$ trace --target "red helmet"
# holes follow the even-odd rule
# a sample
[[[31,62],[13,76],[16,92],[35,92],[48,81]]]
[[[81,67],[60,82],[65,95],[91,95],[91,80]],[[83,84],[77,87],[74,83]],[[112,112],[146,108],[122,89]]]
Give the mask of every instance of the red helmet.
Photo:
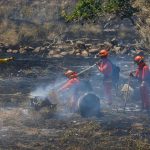
[[[74,78],[78,76],[77,73],[71,70],[67,70],[65,73],[65,75],[69,78]]]
[[[136,63],[141,63],[144,59],[144,57],[139,55],[135,57],[134,60]]]
[[[103,49],[104,50],[100,50],[99,55],[99,56],[103,57],[107,57],[109,53],[108,52],[107,50]]]

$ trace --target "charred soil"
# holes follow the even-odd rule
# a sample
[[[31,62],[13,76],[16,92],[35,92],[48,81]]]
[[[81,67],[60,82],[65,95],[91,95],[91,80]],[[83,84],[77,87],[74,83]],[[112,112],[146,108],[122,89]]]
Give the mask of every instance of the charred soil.
[[[17,149],[28,150],[32,149],[69,150],[97,150],[101,149],[124,150],[150,149],[150,130],[149,128],[150,122],[149,118],[150,114],[139,111],[119,111],[115,108],[117,103],[119,102],[121,108],[124,102],[117,97],[114,98],[114,105],[110,107],[106,106],[102,103],[102,109],[103,115],[98,118],[93,117],[89,118],[83,118],[77,113],[64,112],[62,107],[60,110],[47,111],[46,109],[37,112],[30,107],[30,101],[29,94],[39,86],[46,86],[50,83],[53,83],[57,78],[61,77],[65,67],[73,68],[79,71],[95,62],[91,59],[75,59],[79,61],[62,58],[64,59],[53,59],[43,62],[39,60],[29,64],[23,61],[11,63],[6,65],[1,66],[2,71],[0,81],[0,97],[1,101],[0,118],[0,149]],[[96,74],[96,70],[91,70],[86,77]],[[128,105],[135,103],[139,104],[133,100],[130,100]],[[85,79],[85,76],[81,77]]]

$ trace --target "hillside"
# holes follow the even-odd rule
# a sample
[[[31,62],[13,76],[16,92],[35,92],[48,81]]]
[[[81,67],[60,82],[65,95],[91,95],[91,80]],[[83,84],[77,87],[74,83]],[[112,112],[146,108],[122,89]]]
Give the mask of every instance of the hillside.
[[[119,18],[113,19],[113,15],[108,17],[108,15],[104,16],[99,19],[98,23],[88,23],[83,24],[77,23],[67,23],[61,15],[64,10],[71,13],[77,1],[75,0],[71,1],[67,0],[40,0],[42,1],[34,0],[22,0],[18,1],[16,0],[12,1],[8,0],[2,0],[0,3],[0,40],[5,43],[12,44],[29,44],[36,41],[47,40],[52,41],[55,39],[61,40],[72,39],[76,39],[86,37],[93,39],[99,38],[102,42],[109,40],[113,38],[117,38],[126,41],[126,43],[130,42],[135,43],[138,38],[138,32],[132,24],[130,20],[126,19],[121,21]]]

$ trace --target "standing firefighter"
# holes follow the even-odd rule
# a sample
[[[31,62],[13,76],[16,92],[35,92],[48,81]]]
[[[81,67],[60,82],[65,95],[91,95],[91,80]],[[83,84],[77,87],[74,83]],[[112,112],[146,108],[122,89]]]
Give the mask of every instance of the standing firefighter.
[[[98,68],[100,72],[104,75],[103,81],[103,85],[104,93],[108,101],[108,104],[111,105],[112,103],[112,64],[108,58],[108,54],[109,54],[107,50],[102,50],[99,52],[99,57],[100,55],[101,59],[100,63],[97,63]]]
[[[149,110],[150,106],[149,90],[150,76],[150,71],[148,66],[144,61],[144,57],[142,56],[136,56],[134,59],[135,62],[138,66],[137,71],[136,69],[135,76],[132,71],[130,74],[131,77],[135,77],[137,80],[138,78],[138,80],[140,84],[140,92],[142,103],[142,109],[144,109]]]
[[[71,70],[69,70],[65,72],[66,77],[69,79],[60,89],[60,91],[63,91],[61,92],[69,90],[71,97],[70,95],[71,100],[70,105],[71,103],[71,110],[74,111],[77,109],[77,103],[78,97],[77,88],[79,83],[80,83],[78,78],[78,74],[75,72]]]

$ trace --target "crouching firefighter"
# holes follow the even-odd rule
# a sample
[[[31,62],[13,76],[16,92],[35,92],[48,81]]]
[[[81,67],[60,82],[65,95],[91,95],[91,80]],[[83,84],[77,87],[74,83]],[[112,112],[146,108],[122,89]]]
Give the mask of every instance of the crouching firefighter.
[[[101,61],[97,63],[98,68],[100,72],[104,75],[103,80],[103,85],[104,95],[107,99],[108,100],[108,104],[111,105],[112,103],[112,64],[108,58],[108,54],[109,54],[107,50],[101,50],[99,53],[100,58],[101,56]]]
[[[135,78],[138,79],[138,80],[140,84],[140,92],[142,104],[142,109],[150,110],[150,100],[149,96],[150,80],[150,71],[148,66],[144,61],[144,57],[142,56],[137,56],[134,58],[134,62],[138,65],[138,67],[135,72],[135,75],[132,71],[130,74],[130,76]]]
[[[80,82],[78,78],[78,74],[75,72],[71,70],[69,70],[65,72],[65,76],[69,79],[60,89],[60,90],[58,91],[65,92],[66,90],[67,94],[71,100],[68,102],[70,103],[69,106],[71,110],[71,111],[75,112],[73,111],[77,111],[78,96],[78,92],[77,88],[78,88]]]

